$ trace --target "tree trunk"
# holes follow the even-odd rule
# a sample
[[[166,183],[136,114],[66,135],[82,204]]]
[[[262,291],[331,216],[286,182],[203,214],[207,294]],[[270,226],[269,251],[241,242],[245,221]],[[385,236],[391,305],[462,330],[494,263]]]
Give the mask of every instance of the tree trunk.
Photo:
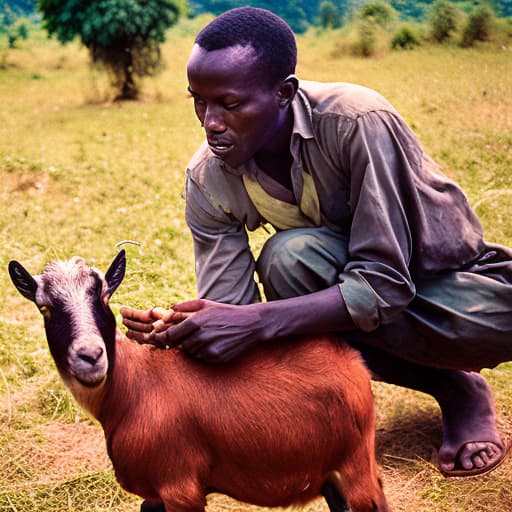
[[[116,98],[116,100],[132,100],[137,99],[139,91],[136,83],[134,78],[133,63],[132,54],[130,49],[125,49],[124,68],[124,81],[120,93]]]

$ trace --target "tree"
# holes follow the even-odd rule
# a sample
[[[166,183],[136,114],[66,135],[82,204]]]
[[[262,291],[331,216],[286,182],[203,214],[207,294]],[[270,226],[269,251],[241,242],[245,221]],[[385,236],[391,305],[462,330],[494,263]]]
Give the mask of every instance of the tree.
[[[341,24],[341,19],[339,11],[336,5],[330,0],[323,0],[319,5],[319,16],[320,24],[322,28],[338,28]]]
[[[160,45],[164,40],[166,29],[174,25],[185,9],[185,0],[39,0],[38,7],[43,17],[43,24],[50,36],[54,35],[63,43],[71,42],[77,35],[89,51],[93,62],[103,64],[111,74],[113,86],[118,90],[117,99],[135,99],[138,95],[140,78],[154,74],[161,60]]]

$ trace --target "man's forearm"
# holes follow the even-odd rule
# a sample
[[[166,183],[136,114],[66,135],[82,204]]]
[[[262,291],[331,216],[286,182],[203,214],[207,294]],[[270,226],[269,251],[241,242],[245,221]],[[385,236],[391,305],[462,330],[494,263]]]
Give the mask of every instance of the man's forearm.
[[[346,307],[339,287],[335,285],[327,289],[302,296],[279,300],[253,305],[255,307],[261,308],[261,312],[265,326],[265,339],[276,337],[305,334],[324,333],[351,330],[356,328]]]

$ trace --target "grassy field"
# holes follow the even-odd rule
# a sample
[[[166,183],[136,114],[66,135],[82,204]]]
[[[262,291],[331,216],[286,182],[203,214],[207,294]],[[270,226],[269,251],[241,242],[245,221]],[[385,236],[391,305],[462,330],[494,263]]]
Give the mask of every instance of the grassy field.
[[[138,499],[121,491],[114,479],[98,426],[79,410],[59,380],[47,350],[38,312],[12,288],[6,270],[9,259],[18,259],[34,274],[49,260],[79,254],[104,269],[116,253],[115,243],[131,238],[141,245],[127,245],[128,269],[126,280],[113,298],[115,310],[122,304],[137,306],[164,305],[195,295],[192,248],[183,216],[182,190],[186,163],[203,137],[186,92],[185,63],[196,27],[181,26],[172,32],[164,48],[165,72],[146,83],[141,102],[111,103],[103,74],[89,69],[86,52],[76,44],[63,48],[37,34],[17,50],[0,50],[0,512],[126,512],[138,510]],[[484,46],[474,49],[424,47],[416,51],[392,53],[370,60],[335,55],[335,34],[308,35],[299,38],[299,77],[310,79],[356,82],[379,90],[399,109],[417,133],[429,153],[462,185],[483,221],[487,239],[512,246],[512,46]],[[415,392],[375,383],[378,414],[378,454],[387,495],[395,511],[412,512],[512,511],[512,458],[487,477],[445,480],[436,469],[436,455],[440,442],[440,417],[434,401]],[[493,387],[504,435],[508,437],[512,421],[511,364],[484,372]],[[220,496],[212,496],[207,509],[211,511],[246,510],[246,506]],[[252,240],[256,249],[266,234],[255,233]],[[323,502],[315,502],[309,510],[327,510]]]

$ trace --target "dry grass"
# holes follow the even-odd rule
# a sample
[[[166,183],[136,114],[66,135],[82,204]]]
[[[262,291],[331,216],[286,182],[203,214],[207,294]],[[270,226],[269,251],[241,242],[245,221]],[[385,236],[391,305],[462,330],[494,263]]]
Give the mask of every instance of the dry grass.
[[[116,296],[115,309],[122,303],[138,306],[163,305],[195,294],[190,238],[183,220],[182,186],[185,164],[203,137],[185,93],[185,62],[197,25],[181,25],[171,36],[163,51],[168,68],[158,77],[146,83],[144,98],[138,103],[112,104],[103,75],[89,72],[86,53],[75,45],[63,48],[38,36],[17,51],[0,51],[0,340],[0,512],[137,511],[138,499],[121,491],[114,480],[99,427],[77,408],[55,373],[42,332],[41,321],[34,307],[15,293],[5,271],[9,259],[19,259],[34,273],[49,259],[80,254],[104,268],[115,253],[114,243],[126,239],[138,240],[141,246],[128,246],[128,276]],[[300,39],[299,76],[310,79],[352,81],[378,89],[400,110],[419,135],[429,153],[463,186],[481,217],[489,239],[512,246],[512,57],[509,48],[485,47],[474,50],[431,48],[385,55],[371,60],[333,56],[337,33],[323,35],[308,34]],[[512,462],[510,458],[489,476],[473,479],[444,479],[434,467],[440,440],[440,419],[434,400],[411,391],[375,382],[378,416],[378,455],[388,497],[395,511],[412,512],[512,511]],[[509,438],[512,406],[509,390],[512,366],[506,364],[486,373],[495,392],[504,434]],[[220,496],[211,496],[209,511],[254,509]],[[257,232],[252,241],[257,248],[266,234]],[[318,500],[308,510],[326,510],[324,503]]]

